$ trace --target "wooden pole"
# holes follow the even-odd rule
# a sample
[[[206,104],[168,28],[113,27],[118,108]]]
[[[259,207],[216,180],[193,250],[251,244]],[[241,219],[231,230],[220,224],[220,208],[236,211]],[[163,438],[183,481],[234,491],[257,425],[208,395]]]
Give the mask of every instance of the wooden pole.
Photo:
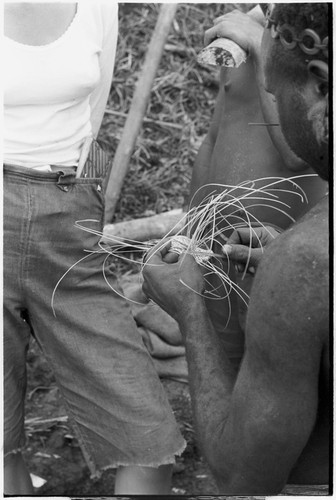
[[[172,236],[183,229],[186,222],[186,213],[181,209],[176,209],[147,217],[118,222],[113,224],[105,224],[102,241],[110,245],[108,246],[118,245],[122,242],[140,241],[143,242],[151,240],[160,239],[167,235]]]
[[[123,182],[128,170],[129,162],[131,156],[138,136],[147,107],[154,78],[156,74],[166,40],[177,8],[177,4],[162,4],[154,31],[149,45],[141,74],[139,78],[128,115],[126,120],[121,139],[118,145],[113,162],[113,164],[107,185],[105,199],[105,219],[106,223],[111,222],[113,217]]]

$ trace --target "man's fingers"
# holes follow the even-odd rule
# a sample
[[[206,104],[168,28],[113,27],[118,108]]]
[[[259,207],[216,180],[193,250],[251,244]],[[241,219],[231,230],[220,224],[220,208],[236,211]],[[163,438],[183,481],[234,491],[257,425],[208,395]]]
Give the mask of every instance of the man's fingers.
[[[212,41],[218,37],[216,28],[215,26],[205,31],[204,38],[204,44],[205,46],[209,45]]]
[[[224,17],[228,14],[224,15],[226,14],[220,16],[216,18],[215,18],[213,22],[214,26],[223,21]]]
[[[225,20],[231,19],[238,15],[242,14],[240,10],[238,9],[234,9],[228,13],[220,16],[214,19],[213,24],[215,25]]]
[[[179,258],[179,254],[173,251],[170,251],[164,255],[162,259],[165,263],[169,263],[170,264],[178,262]]]
[[[254,275],[256,271],[255,267],[253,266],[246,267],[246,265],[241,263],[236,263],[235,266],[236,272],[241,273],[247,271],[247,273],[252,274]]]
[[[146,268],[149,268],[154,265],[159,265],[164,263],[163,258],[164,258],[161,253],[160,251],[155,252],[151,251],[146,255],[142,272],[145,276],[146,272]]]
[[[244,245],[231,245],[225,244],[222,248],[224,255],[228,256],[230,260],[234,261],[234,262],[255,267],[257,266],[262,256],[262,249],[258,248],[259,249],[251,249]]]
[[[234,245],[241,244],[245,242],[243,238],[242,240],[241,234],[244,234],[245,229],[237,229],[239,230],[234,230],[228,239],[227,242],[228,245]]]
[[[144,281],[142,285],[142,291],[144,295],[148,298],[149,298],[149,289],[146,281]]]
[[[143,260],[146,264],[150,258],[151,259],[154,254],[156,254],[161,255],[161,259],[162,258],[168,253],[171,246],[171,242],[170,238],[165,240],[161,241],[145,253]]]
[[[236,265],[235,263],[235,267],[236,271],[242,273],[244,271],[245,267],[245,265],[241,263],[237,263]]]
[[[260,245],[257,238],[258,227],[257,229],[253,228],[245,227],[234,230],[228,239],[226,244],[232,245],[230,244],[236,245],[236,244],[240,245],[241,244],[255,247]]]

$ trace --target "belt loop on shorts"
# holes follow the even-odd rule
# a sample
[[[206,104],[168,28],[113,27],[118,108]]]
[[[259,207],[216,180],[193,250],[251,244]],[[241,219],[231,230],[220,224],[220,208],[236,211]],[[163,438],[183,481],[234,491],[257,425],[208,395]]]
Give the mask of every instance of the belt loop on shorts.
[[[57,182],[57,187],[63,191],[67,192],[68,190],[69,192],[69,185],[74,184],[75,180],[76,167],[60,167],[58,171],[59,175]]]

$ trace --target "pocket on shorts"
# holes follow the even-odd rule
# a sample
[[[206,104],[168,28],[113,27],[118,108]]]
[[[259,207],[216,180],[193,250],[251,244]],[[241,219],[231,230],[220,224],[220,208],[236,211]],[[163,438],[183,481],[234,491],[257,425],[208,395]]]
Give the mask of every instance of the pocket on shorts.
[[[94,228],[99,231],[103,231],[105,207],[105,199],[103,187],[103,179],[99,178],[77,178],[71,187],[72,194],[75,196],[73,200],[75,205],[76,220],[88,220],[97,221],[97,226]]]

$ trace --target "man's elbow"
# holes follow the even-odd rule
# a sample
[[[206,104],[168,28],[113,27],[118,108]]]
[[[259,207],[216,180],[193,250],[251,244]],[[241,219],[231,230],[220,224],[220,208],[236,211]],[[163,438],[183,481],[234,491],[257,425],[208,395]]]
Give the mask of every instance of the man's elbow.
[[[231,454],[227,447],[218,447],[218,440],[207,440],[206,445],[204,442],[202,448],[203,455],[215,480],[219,493],[231,494],[232,486],[235,483],[234,479],[236,475],[235,468],[232,463]]]
[[[283,161],[286,166],[290,171],[295,172],[302,172],[312,167],[308,163],[298,156],[294,152],[288,144],[283,138],[281,141],[277,135],[273,135],[270,131],[271,138]]]
[[[274,496],[280,494],[283,490],[286,484],[278,482],[273,484],[265,484],[261,481],[260,485],[257,481],[251,481],[247,480],[244,474],[234,474],[224,477],[217,475],[213,473],[219,494],[227,496]]]
[[[259,495],[266,496],[280,494],[286,484],[286,474],[269,474],[263,469],[247,463],[240,457],[235,459],[234,449],[230,451],[229,447],[225,446],[217,447],[218,442],[212,441],[212,445],[208,440],[208,445],[203,447],[203,454],[207,462],[216,483],[219,494],[228,495],[237,495],[242,496]]]
[[[271,478],[266,475],[268,474],[261,469],[256,475],[255,473],[251,474],[248,468],[244,468],[243,464],[239,465],[230,464],[231,460],[228,454],[224,455],[221,461],[210,461],[209,466],[212,474],[215,480],[219,494],[230,496],[234,495],[245,496],[257,495],[266,496],[279,495],[285,486],[286,482],[283,478]]]
[[[312,167],[302,159],[297,156],[293,153],[289,154],[283,158],[286,165],[289,170],[295,172],[303,172]]]

